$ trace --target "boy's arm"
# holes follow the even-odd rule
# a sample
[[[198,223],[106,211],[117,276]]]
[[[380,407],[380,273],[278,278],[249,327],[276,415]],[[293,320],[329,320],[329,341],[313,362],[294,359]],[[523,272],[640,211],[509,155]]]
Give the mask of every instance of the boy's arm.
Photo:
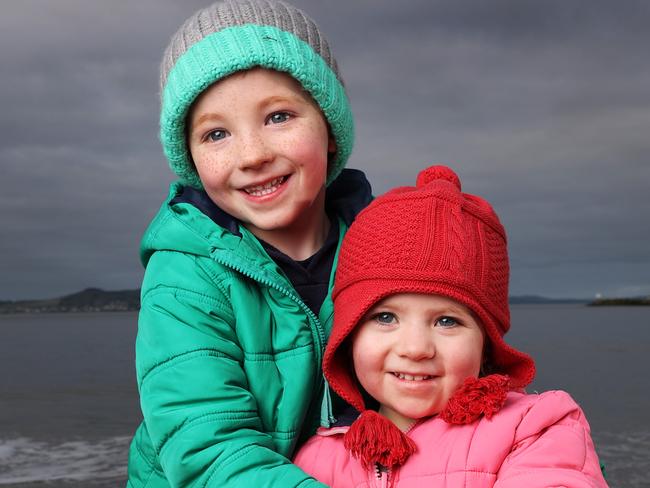
[[[569,486],[573,488],[581,488],[608,487],[603,477],[590,433],[590,429],[582,410],[565,391],[550,391],[540,395],[538,399],[523,417],[516,431],[513,448],[503,463],[497,477],[494,488],[517,488],[523,486],[532,488],[554,486]]]
[[[273,439],[263,431],[255,399],[248,390],[246,376],[243,370],[243,353],[236,338],[229,308],[218,296],[208,296],[174,286],[158,284],[143,294],[139,323],[136,357],[141,404],[147,429],[166,476],[172,486],[186,487],[201,486],[215,487],[270,486],[296,487],[322,486],[274,450]],[[206,280],[187,257],[187,262],[173,264],[185,273],[182,280]]]

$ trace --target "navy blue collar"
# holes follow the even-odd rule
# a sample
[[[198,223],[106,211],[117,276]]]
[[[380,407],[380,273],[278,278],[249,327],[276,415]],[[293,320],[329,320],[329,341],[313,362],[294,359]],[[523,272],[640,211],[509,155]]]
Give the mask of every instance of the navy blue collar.
[[[348,227],[357,215],[372,199],[372,192],[370,184],[362,171],[354,169],[344,169],[341,173],[328,187],[326,193],[326,206],[329,215],[339,215]],[[170,206],[179,203],[189,203],[195,207],[221,227],[229,231],[236,236],[241,237],[238,220],[217,206],[210,198],[205,191],[186,186],[170,202]]]

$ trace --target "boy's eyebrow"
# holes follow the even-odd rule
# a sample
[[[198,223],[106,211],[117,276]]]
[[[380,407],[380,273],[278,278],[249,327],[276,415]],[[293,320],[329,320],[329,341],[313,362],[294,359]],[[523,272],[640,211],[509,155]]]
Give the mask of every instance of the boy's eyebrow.
[[[221,115],[217,114],[218,113],[208,112],[210,113],[205,113],[200,116],[199,116],[197,120],[190,123],[190,128],[199,125],[204,122],[206,121],[210,121],[214,120],[217,121],[221,121],[222,119]]]
[[[275,103],[281,103],[289,101],[304,103],[307,101],[302,97],[295,94],[288,94],[286,95],[274,95],[264,99],[260,103],[261,106],[266,106],[271,105]]]
[[[303,103],[309,103],[309,100],[304,97],[291,93],[293,94],[281,95],[274,95],[262,100],[259,105],[263,107],[278,103],[292,102]],[[190,129],[201,124],[206,121],[222,121],[223,119],[220,113],[212,112],[201,114],[196,121],[190,123]]]

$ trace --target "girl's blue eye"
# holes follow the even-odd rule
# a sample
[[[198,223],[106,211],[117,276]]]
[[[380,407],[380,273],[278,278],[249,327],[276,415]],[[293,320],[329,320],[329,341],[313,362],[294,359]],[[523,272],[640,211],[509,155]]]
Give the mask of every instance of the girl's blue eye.
[[[395,315],[389,312],[382,312],[375,314],[373,318],[377,322],[384,325],[393,323],[397,320],[396,319]]]
[[[224,139],[227,135],[227,131],[226,131],[222,129],[212,130],[207,136],[207,139],[212,142],[215,142]]]
[[[269,122],[275,124],[281,123],[286,121],[289,119],[290,115],[286,112],[276,112],[278,113],[273,113],[269,118]]]
[[[437,321],[437,324],[442,327],[452,327],[458,324],[457,320],[451,317],[446,316],[442,316],[444,317],[440,317]]]

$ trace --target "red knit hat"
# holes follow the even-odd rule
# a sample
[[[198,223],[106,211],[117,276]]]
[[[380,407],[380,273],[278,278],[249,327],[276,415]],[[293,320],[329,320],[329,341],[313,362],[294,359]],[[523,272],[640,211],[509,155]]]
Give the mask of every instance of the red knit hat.
[[[399,187],[377,198],[359,214],[346,235],[339,256],[333,297],[335,309],[333,329],[324,355],[323,369],[330,386],[347,402],[361,412],[365,410],[364,401],[354,375],[346,347],[341,347],[361,319],[375,303],[387,296],[398,293],[424,293],[445,296],[464,304],[478,316],[487,336],[489,361],[496,373],[509,376],[509,386],[521,389],[533,380],[535,369],[532,358],[504,343],[503,336],[510,327],[508,296],[509,269],[505,231],[494,211],[487,201],[477,196],[462,193],[459,179],[452,170],[444,166],[433,166],[418,174],[416,187]]]

